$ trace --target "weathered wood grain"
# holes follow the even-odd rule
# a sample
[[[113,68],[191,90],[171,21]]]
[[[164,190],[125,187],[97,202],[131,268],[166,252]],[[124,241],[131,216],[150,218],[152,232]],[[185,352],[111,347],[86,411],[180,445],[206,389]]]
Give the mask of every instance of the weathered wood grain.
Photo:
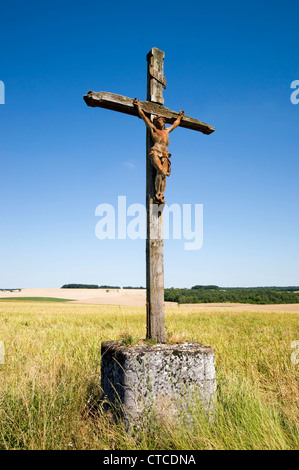
[[[147,100],[162,105],[164,104],[163,92],[162,77],[164,77],[164,52],[156,48],[152,48],[147,55],[147,62],[148,66],[147,75]],[[158,80],[153,77],[153,74],[159,77]]]
[[[137,111],[133,103],[133,99],[128,97],[107,92],[95,92],[89,91],[84,97],[86,104],[91,107],[98,107],[117,111],[131,115],[138,116]],[[141,102],[141,107],[145,113],[153,115],[162,115],[165,119],[166,123],[172,124],[177,118],[179,114],[159,104],[148,101]],[[215,131],[215,127],[197,120],[186,115],[184,115],[179,126],[181,127],[201,132],[208,135]],[[158,82],[153,79],[148,79],[149,85],[153,81]],[[162,84],[159,84],[161,89],[163,89]]]
[[[158,205],[154,203],[154,199],[156,192],[155,183],[156,171],[151,162],[150,152],[153,145],[150,132],[147,128],[146,153],[146,197],[147,219],[146,261],[147,310],[147,338],[155,340],[156,342],[165,343],[166,339],[164,311],[164,270],[163,235],[163,227],[162,206],[160,213],[158,210]],[[147,55],[147,61],[148,65],[147,74],[147,111],[151,120],[153,119],[152,106],[155,104],[151,101],[158,101],[163,104],[163,87],[162,83],[153,78],[150,72],[150,65],[163,77],[164,71],[164,52],[154,48]]]

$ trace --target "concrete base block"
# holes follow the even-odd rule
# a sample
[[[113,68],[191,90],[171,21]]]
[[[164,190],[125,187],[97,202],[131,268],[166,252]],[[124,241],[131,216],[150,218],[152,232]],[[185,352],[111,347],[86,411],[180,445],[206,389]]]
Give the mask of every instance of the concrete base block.
[[[154,407],[158,413],[177,413],[179,409],[192,400],[192,396],[199,396],[204,407],[209,413],[213,408],[216,385],[214,351],[212,347],[196,343],[188,343],[172,345],[159,344],[155,345],[137,345],[128,347],[114,341],[102,342],[101,384],[105,400],[121,411],[126,421],[132,423],[136,422],[150,410]]]

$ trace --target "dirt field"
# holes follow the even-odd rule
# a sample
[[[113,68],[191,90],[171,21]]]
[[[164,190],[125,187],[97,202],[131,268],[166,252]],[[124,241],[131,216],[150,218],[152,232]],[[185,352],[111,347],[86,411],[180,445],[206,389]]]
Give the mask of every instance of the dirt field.
[[[37,297],[52,297],[66,299],[73,299],[74,303],[101,305],[141,306],[145,306],[146,298],[146,294],[145,290],[139,289],[75,289],[24,289],[20,292],[0,292],[0,298]],[[277,312],[294,312],[299,313],[299,304],[260,305],[231,303],[204,303],[200,304],[183,304],[178,308],[186,308],[196,310],[205,310],[212,308],[217,311],[221,309],[258,311]],[[168,306],[177,307],[177,304],[173,302],[164,302]]]

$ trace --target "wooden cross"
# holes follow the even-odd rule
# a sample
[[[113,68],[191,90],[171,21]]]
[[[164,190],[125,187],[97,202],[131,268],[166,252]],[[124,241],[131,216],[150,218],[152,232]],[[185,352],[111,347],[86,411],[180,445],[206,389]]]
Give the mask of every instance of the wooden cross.
[[[149,153],[152,147],[151,133],[147,128],[146,149],[146,170],[147,174],[146,185],[147,230],[146,253],[146,277],[147,299],[147,338],[162,343],[166,343],[164,312],[164,273],[163,250],[163,220],[162,215],[163,207],[155,205],[155,183],[156,169],[152,166]],[[172,123],[178,118],[179,114],[163,106],[164,102],[163,95],[163,88],[166,88],[166,81],[164,77],[164,52],[153,47],[147,55],[147,100],[140,103],[142,109],[148,116],[151,121],[155,115],[163,116],[166,123]],[[137,110],[133,103],[133,99],[106,92],[90,92],[83,97],[87,105],[93,107],[99,107],[117,111],[132,115],[138,116]],[[216,128],[183,114],[180,126],[207,134],[211,134]]]

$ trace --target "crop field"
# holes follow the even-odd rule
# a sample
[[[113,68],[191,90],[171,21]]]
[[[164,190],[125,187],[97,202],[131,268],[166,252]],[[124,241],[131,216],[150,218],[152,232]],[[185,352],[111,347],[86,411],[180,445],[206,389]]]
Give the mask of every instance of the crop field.
[[[257,311],[222,307],[179,306],[166,308],[167,341],[172,342],[194,341],[213,346],[215,350],[217,378],[217,398],[214,421],[208,420],[199,403],[190,405],[192,421],[181,415],[174,419],[166,415],[158,419],[152,411],[143,425],[129,433],[125,432],[122,422],[102,410],[100,402],[100,343],[104,341],[125,339],[130,342],[137,342],[145,337],[145,307],[109,306],[15,300],[0,302],[0,339],[5,348],[4,363],[0,365],[0,449],[92,449],[119,450],[146,449],[152,450],[199,449],[299,449],[298,417],[298,389],[299,367],[292,343],[299,339],[298,312]]]

